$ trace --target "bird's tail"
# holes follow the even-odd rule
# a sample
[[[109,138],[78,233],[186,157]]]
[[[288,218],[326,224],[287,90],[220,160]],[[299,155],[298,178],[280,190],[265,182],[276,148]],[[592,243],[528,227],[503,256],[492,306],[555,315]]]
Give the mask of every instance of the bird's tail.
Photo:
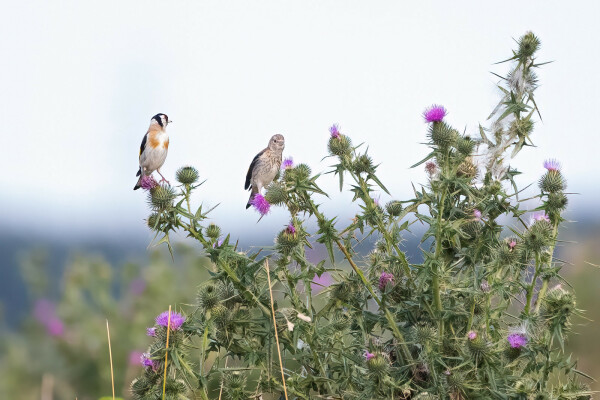
[[[252,204],[252,202],[255,196],[258,192],[253,186],[252,189],[252,190],[247,203],[246,208],[247,210]]]
[[[140,188],[141,187],[141,183],[143,176],[141,175],[141,171],[138,171],[138,174],[135,176],[139,176],[139,178],[136,184],[133,189],[134,190],[136,190]]]

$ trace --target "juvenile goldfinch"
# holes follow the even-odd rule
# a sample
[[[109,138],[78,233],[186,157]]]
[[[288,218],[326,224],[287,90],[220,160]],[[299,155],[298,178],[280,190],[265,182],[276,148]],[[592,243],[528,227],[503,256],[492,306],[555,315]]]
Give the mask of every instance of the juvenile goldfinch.
[[[252,161],[247,173],[244,189],[250,189],[251,193],[247,204],[246,209],[250,207],[252,201],[257,193],[261,193],[261,190],[272,182],[279,170],[282,162],[282,153],[285,147],[285,140],[283,135],[277,134],[270,139],[267,147],[256,155]]]
[[[169,143],[169,138],[166,129],[167,125],[171,122],[165,114],[160,113],[152,117],[150,125],[141,143],[139,157],[139,169],[136,176],[140,176],[134,190],[141,188],[142,177],[149,176],[156,170],[161,177],[161,182],[164,181],[168,182],[160,172],[160,169],[166,160]]]

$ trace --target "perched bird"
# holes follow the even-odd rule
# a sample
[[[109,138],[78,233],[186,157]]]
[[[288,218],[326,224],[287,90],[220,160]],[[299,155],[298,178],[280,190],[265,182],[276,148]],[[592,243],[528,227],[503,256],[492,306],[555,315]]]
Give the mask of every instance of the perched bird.
[[[252,191],[245,209],[249,208],[254,197],[258,193],[272,182],[279,170],[282,162],[282,155],[285,145],[284,135],[276,134],[270,140],[267,147],[256,155],[252,161],[247,173],[244,189]]]
[[[136,176],[140,176],[134,190],[140,189],[142,180],[144,176],[149,176],[156,170],[161,177],[161,182],[164,181],[168,182],[160,172],[160,169],[166,160],[169,143],[169,138],[166,132],[166,126],[171,122],[165,114],[159,113],[152,117],[148,130],[143,139],[140,147],[139,160],[139,169]]]

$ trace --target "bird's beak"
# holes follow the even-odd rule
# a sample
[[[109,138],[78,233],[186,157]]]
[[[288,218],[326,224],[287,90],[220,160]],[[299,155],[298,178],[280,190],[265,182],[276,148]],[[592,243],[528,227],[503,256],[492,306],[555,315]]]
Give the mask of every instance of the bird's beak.
[[[174,123],[172,122],[174,121],[170,120],[166,123],[169,124]]]

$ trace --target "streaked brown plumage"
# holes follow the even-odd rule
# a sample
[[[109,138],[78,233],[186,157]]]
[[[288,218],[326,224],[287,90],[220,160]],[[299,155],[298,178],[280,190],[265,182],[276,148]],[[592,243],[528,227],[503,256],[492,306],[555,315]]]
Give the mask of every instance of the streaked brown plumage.
[[[275,177],[281,166],[282,160],[282,153],[285,147],[285,140],[283,135],[277,134],[271,138],[267,147],[255,156],[248,170],[244,188],[251,191],[251,193],[246,208],[249,208],[253,199],[256,194],[261,192],[263,188],[269,185]]]

